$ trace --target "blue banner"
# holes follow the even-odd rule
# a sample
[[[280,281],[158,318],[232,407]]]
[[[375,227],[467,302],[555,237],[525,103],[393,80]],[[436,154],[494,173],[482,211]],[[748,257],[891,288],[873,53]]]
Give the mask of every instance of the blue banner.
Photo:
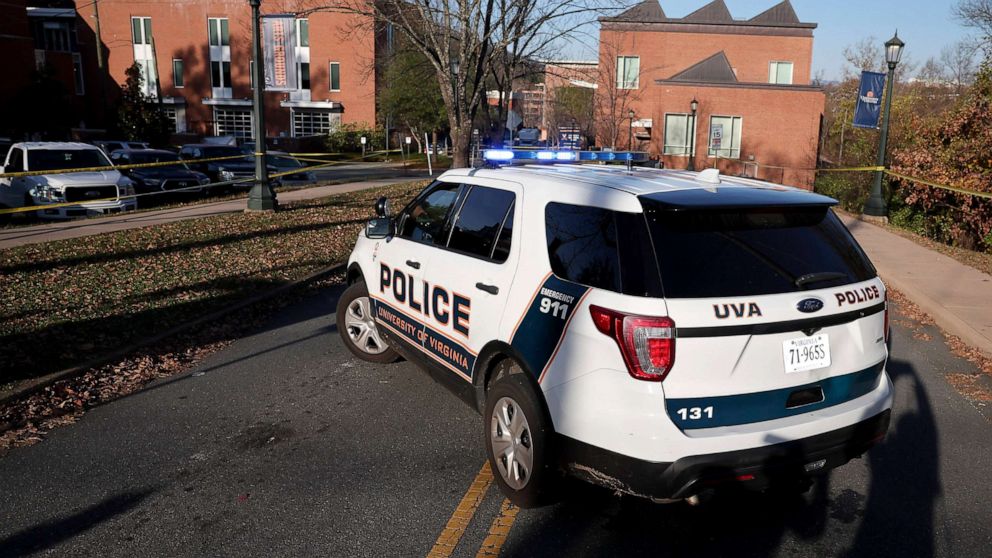
[[[885,86],[886,74],[881,73],[864,71],[861,76],[861,80],[854,114],[853,127],[877,129],[882,101],[882,93]]]

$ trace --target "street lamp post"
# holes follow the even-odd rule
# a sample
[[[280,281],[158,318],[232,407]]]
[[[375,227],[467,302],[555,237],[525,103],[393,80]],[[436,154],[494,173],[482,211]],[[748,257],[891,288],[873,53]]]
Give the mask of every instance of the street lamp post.
[[[694,98],[690,101],[691,115],[691,124],[688,131],[690,136],[689,157],[687,166],[687,170],[691,171],[695,171],[694,150],[695,129],[696,115],[699,102]]]
[[[629,122],[628,150],[633,150],[632,136],[633,128],[633,123],[635,115],[635,111],[631,108],[628,112]]]
[[[252,32],[254,85],[253,102],[255,137],[255,181],[249,193],[247,205],[249,211],[271,211],[277,208],[276,196],[269,181],[266,160],[266,137],[264,115],[264,62],[260,37],[260,16],[259,12],[261,0],[248,0],[252,10]]]
[[[885,43],[885,56],[889,71],[888,72],[882,125],[880,135],[877,162],[877,167],[883,167],[885,163],[890,114],[895,80],[895,70],[900,58],[905,43],[899,39],[897,32],[894,37]],[[887,215],[887,205],[882,196],[882,180],[884,171],[876,169],[868,200],[865,205],[863,213],[868,216],[884,219]]]

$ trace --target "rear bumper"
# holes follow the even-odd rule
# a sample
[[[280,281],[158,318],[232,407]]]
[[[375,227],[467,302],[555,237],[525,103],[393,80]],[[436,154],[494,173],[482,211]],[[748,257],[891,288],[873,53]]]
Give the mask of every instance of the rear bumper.
[[[778,483],[804,478],[828,471],[860,456],[885,437],[890,419],[890,410],[886,410],[867,419],[846,427],[801,439],[750,449],[686,457],[671,463],[645,461],[593,446],[562,435],[558,436],[560,460],[565,470],[578,477],[620,492],[657,499],[683,499],[712,487],[735,484],[744,487],[758,489],[768,488]]]

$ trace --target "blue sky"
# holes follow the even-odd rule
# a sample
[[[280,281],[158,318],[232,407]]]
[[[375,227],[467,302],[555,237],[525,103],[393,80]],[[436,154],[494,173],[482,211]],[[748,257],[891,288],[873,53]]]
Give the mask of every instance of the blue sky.
[[[822,69],[827,80],[841,77],[845,63],[842,53],[844,47],[869,36],[876,36],[881,51],[882,45],[898,27],[900,37],[907,45],[903,55],[922,65],[930,56],[937,57],[944,46],[956,42],[971,32],[963,27],[951,16],[951,8],[956,2],[952,0],[790,0],[801,21],[818,23],[815,32],[813,74]],[[780,0],[724,0],[735,18],[749,18],[776,4]],[[709,0],[661,0],[662,7],[668,17],[681,17],[706,4]]]
[[[876,37],[880,51],[883,44],[898,27],[900,37],[907,45],[903,56],[921,65],[931,56],[938,57],[943,47],[956,42],[972,32],[960,25],[951,15],[951,9],[956,0],[790,0],[801,21],[818,23],[818,27],[815,31],[813,70],[815,74],[822,69],[824,78],[829,80],[838,79],[842,76],[845,64],[842,54],[844,47],[870,36]],[[735,18],[747,19],[778,3],[779,0],[724,0]],[[667,17],[682,17],[706,4],[710,0],[660,0]]]

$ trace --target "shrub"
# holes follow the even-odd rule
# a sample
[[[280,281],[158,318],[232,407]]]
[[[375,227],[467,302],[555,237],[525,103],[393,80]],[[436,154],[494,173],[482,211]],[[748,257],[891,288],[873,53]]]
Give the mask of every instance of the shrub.
[[[380,129],[375,129],[364,123],[349,123],[340,125],[329,134],[325,140],[327,149],[332,152],[362,152],[360,138],[364,136],[367,140],[365,147],[366,152],[385,149],[385,132]]]

